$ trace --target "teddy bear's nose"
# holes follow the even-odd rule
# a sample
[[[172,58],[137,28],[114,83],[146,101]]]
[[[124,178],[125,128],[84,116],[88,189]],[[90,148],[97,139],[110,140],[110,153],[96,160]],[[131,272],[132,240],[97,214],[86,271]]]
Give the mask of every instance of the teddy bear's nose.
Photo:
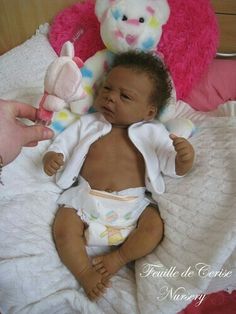
[[[131,35],[127,35],[125,38],[125,39],[128,44],[128,45],[132,46],[136,44],[138,37],[138,36]]]

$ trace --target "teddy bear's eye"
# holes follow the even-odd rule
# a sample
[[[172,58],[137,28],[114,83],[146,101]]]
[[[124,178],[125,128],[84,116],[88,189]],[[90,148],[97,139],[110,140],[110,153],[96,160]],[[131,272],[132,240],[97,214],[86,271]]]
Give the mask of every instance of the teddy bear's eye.
[[[128,19],[126,15],[125,15],[123,15],[122,20],[123,21],[129,20]]]
[[[144,23],[144,21],[145,21],[143,17],[140,17],[139,20],[140,23]]]

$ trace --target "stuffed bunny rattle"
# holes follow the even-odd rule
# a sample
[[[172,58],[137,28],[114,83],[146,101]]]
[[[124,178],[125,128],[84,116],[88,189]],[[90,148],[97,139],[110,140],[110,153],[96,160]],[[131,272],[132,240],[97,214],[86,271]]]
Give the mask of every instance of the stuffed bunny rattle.
[[[82,59],[74,56],[74,48],[72,42],[67,42],[63,45],[60,56],[56,60],[51,63],[47,70],[44,82],[44,94],[39,105],[39,109],[37,111],[37,123],[48,125],[51,123],[54,112],[62,111],[61,110],[68,107],[71,102],[84,98],[86,95],[81,84],[82,76],[80,69],[83,65]]]

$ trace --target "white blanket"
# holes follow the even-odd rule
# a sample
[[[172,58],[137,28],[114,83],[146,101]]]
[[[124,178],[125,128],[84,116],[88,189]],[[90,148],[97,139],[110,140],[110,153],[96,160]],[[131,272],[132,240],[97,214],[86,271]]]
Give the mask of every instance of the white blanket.
[[[185,178],[177,179],[166,178],[166,193],[160,196],[159,203],[160,211],[165,223],[165,236],[161,245],[150,254],[128,267],[124,267],[112,280],[112,286],[103,298],[95,303],[89,301],[78,283],[59,259],[51,236],[51,226],[56,210],[56,200],[61,192],[52,179],[45,176],[42,171],[42,156],[48,143],[42,143],[36,148],[25,148],[17,159],[3,169],[2,179],[5,185],[0,187],[0,312],[10,314],[18,313],[23,314],[49,314],[57,313],[62,314],[85,313],[124,314],[128,313],[137,314],[155,313],[174,314],[181,310],[197,296],[200,304],[204,298],[203,294],[224,289],[230,291],[236,288],[236,255],[235,251],[236,239],[236,148],[235,144],[236,132],[236,117],[207,117],[196,113],[183,103],[178,102],[178,115],[192,118],[197,126],[197,131],[191,140],[196,150],[196,160],[194,168]],[[19,56],[11,53],[0,59],[2,81],[0,96],[4,98],[12,98],[36,103],[42,92],[43,71],[55,56],[48,46],[40,53],[49,56],[34,65],[28,63],[28,53],[24,54],[26,62],[20,68],[17,62]],[[221,114],[228,113],[236,104],[230,103],[221,108]],[[37,44],[41,47],[48,44],[43,36],[39,36]],[[90,255],[98,254],[98,248],[89,248]],[[22,71],[26,73],[24,81],[13,80],[22,77]],[[34,54],[41,52],[33,42]],[[17,72],[10,74],[12,68]],[[32,77],[31,68],[35,69]],[[219,115],[220,111],[211,115]],[[48,54],[44,53],[47,48]]]
[[[51,235],[51,226],[56,210],[56,200],[61,191],[50,178],[43,174],[41,161],[43,153],[49,143],[43,142],[36,148],[25,148],[20,156],[12,163],[4,168],[3,175],[4,186],[0,188],[0,310],[4,313],[121,313],[157,313],[174,314],[182,309],[196,297],[201,304],[205,293],[224,289],[231,290],[236,288],[236,258],[235,254],[236,234],[236,213],[235,209],[236,199],[236,117],[207,117],[192,112],[187,105],[179,102],[179,112],[184,111],[186,117],[191,115],[197,126],[197,130],[191,141],[196,149],[196,159],[194,168],[186,177],[179,179],[166,178],[166,193],[160,196],[159,203],[160,211],[165,223],[165,236],[163,241],[154,252],[136,262],[134,271],[131,267],[122,269],[112,280],[112,287],[100,301],[93,303],[87,299],[82,289],[59,259]],[[96,255],[98,249],[90,248],[90,254]],[[28,99],[29,89],[25,89],[25,99]],[[22,91],[19,98],[24,99]]]

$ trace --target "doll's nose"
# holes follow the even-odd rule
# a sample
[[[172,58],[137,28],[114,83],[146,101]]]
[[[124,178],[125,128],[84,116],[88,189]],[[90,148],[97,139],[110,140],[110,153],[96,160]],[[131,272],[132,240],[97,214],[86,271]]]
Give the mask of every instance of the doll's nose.
[[[108,101],[115,102],[117,97],[117,92],[113,90],[109,90],[109,91],[106,96],[106,98]]]
[[[104,107],[110,111],[113,111],[115,109],[116,99],[114,95],[115,94],[110,93],[112,94],[107,95],[105,101]]]
[[[114,103],[116,98],[114,93],[109,93],[106,98],[107,98],[107,101],[110,102]]]

